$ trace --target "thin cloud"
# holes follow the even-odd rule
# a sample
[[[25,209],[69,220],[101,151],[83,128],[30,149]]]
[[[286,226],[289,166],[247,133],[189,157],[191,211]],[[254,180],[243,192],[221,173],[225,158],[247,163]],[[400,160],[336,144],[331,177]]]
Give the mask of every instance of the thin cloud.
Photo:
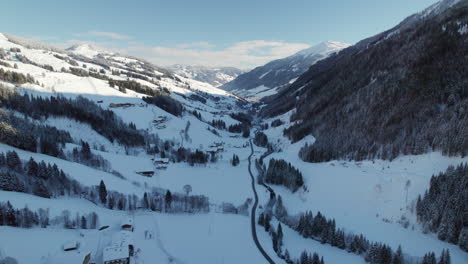
[[[291,55],[303,49],[310,47],[310,45],[302,43],[292,43],[276,41],[256,40],[235,43],[223,49],[214,49],[209,47],[215,47],[207,43],[202,45],[184,44],[173,47],[137,45],[131,45],[125,48],[116,50],[123,54],[128,54],[144,58],[158,65],[165,65],[180,64],[195,65],[218,66],[232,66],[244,69],[251,68],[264,64],[270,61]]]
[[[200,65],[217,67],[224,66],[230,66],[242,69],[250,69],[264,64],[273,60],[286,57],[311,46],[303,43],[293,43],[281,41],[254,40],[237,42],[223,48],[218,48],[214,45],[208,42],[198,42],[188,43],[171,46],[148,46],[141,42],[133,41],[93,41],[77,39],[67,40],[68,41],[53,44],[64,49],[77,44],[90,44],[98,50],[114,52],[118,53],[142,58],[160,66],[166,66],[175,64]]]
[[[73,34],[74,36],[79,37],[96,37],[107,38],[117,40],[126,40],[131,39],[131,37],[127,35],[117,33],[113,32],[97,31],[90,31],[82,33],[77,33]]]
[[[182,49],[195,48],[208,49],[213,48],[216,46],[206,42],[192,42],[194,43],[182,44],[176,46],[176,47]]]

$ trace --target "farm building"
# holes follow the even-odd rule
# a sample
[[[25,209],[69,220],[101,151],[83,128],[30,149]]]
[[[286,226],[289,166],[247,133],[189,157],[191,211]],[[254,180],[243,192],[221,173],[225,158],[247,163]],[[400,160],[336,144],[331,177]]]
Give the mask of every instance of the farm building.
[[[63,248],[64,251],[70,251],[77,250],[79,247],[79,243],[76,241],[67,241],[69,242],[64,243]]]
[[[131,231],[133,231],[133,218],[130,217],[126,218],[126,219],[122,221],[121,226],[122,230]]]
[[[167,166],[165,165],[157,165],[155,168],[158,170],[166,170],[167,168]]]
[[[154,175],[154,171],[150,170],[146,171],[137,171],[136,173],[140,175],[148,177],[152,177]]]
[[[152,123],[156,125],[161,124],[167,121],[168,120],[167,116],[159,116],[151,122],[154,122]]]
[[[112,239],[112,245],[104,249],[103,254],[103,258],[104,264],[130,264],[130,259],[134,254],[134,248],[132,236],[132,233],[127,231],[121,231],[115,235]]]
[[[167,158],[154,158],[153,160],[154,164],[169,164],[169,159]]]
[[[216,147],[209,147],[207,151],[208,153],[212,154],[216,154],[218,152],[218,148]]]

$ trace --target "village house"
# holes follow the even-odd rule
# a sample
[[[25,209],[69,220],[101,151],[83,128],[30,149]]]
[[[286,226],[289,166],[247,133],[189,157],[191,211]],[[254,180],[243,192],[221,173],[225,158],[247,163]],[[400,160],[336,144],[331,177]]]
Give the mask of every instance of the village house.
[[[130,264],[130,259],[134,254],[134,249],[132,233],[124,230],[116,234],[112,239],[112,245],[104,249],[103,254],[103,264]]]
[[[167,158],[154,158],[152,159],[155,165],[169,164],[169,159]]]
[[[152,170],[148,170],[144,171],[136,171],[137,174],[147,177],[151,177],[153,176],[155,172]]]
[[[121,226],[122,230],[127,231],[133,231],[133,218],[130,217],[126,218],[126,219],[122,221]]]
[[[79,247],[79,243],[76,241],[67,241],[69,242],[64,243],[63,248],[64,251],[70,251],[77,250]]]

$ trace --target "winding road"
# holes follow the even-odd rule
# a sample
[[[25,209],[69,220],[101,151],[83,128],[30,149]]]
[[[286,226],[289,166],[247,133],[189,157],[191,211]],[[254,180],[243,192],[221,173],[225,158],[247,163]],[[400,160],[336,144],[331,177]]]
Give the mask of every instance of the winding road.
[[[255,178],[253,175],[251,168],[251,159],[254,153],[253,144],[252,145],[252,140],[250,140],[251,153],[248,158],[248,169],[251,179],[252,187],[254,194],[255,201],[254,202],[251,213],[251,230],[253,238],[254,241],[258,249],[267,261],[271,264],[275,264],[275,263],[262,247],[258,239],[256,231],[256,216],[255,218],[256,211],[258,204],[258,197],[255,185]]]

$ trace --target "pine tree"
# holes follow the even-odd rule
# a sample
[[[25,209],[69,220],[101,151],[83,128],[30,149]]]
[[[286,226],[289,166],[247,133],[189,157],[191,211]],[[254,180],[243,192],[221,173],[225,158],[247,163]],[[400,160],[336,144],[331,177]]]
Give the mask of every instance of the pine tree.
[[[317,253],[314,252],[313,255],[312,260],[312,264],[320,264],[320,259]]]
[[[278,198],[276,202],[275,212],[275,216],[279,218],[280,219],[285,218],[283,217],[287,216],[287,211],[283,203],[281,195],[278,195]]]
[[[166,210],[170,208],[171,208],[172,196],[171,192],[168,189],[165,196],[166,208]]]
[[[260,226],[264,226],[265,222],[265,220],[264,213],[260,213],[258,221],[258,223]]]
[[[27,172],[29,176],[37,176],[38,172],[38,165],[32,157],[31,157],[27,165]]]
[[[280,248],[283,244],[283,233],[281,223],[278,223],[277,232],[278,240]]]
[[[289,249],[286,249],[284,255],[284,259],[286,262],[287,263],[292,263],[289,251],[287,250]]]
[[[265,217],[264,227],[266,232],[269,232],[270,230],[271,225],[270,223],[271,219],[271,215],[270,214],[266,214]]]
[[[397,249],[397,250],[393,256],[392,263],[393,264],[403,264],[404,262],[402,250],[400,244]]]
[[[149,209],[149,204],[148,195],[145,191],[143,198],[143,208],[148,209]]]
[[[106,205],[107,201],[107,192],[105,184],[104,183],[102,179],[99,186],[99,194],[100,200],[102,204]]]
[[[87,221],[85,216],[83,216],[81,217],[81,221],[80,225],[81,229],[87,229]]]

